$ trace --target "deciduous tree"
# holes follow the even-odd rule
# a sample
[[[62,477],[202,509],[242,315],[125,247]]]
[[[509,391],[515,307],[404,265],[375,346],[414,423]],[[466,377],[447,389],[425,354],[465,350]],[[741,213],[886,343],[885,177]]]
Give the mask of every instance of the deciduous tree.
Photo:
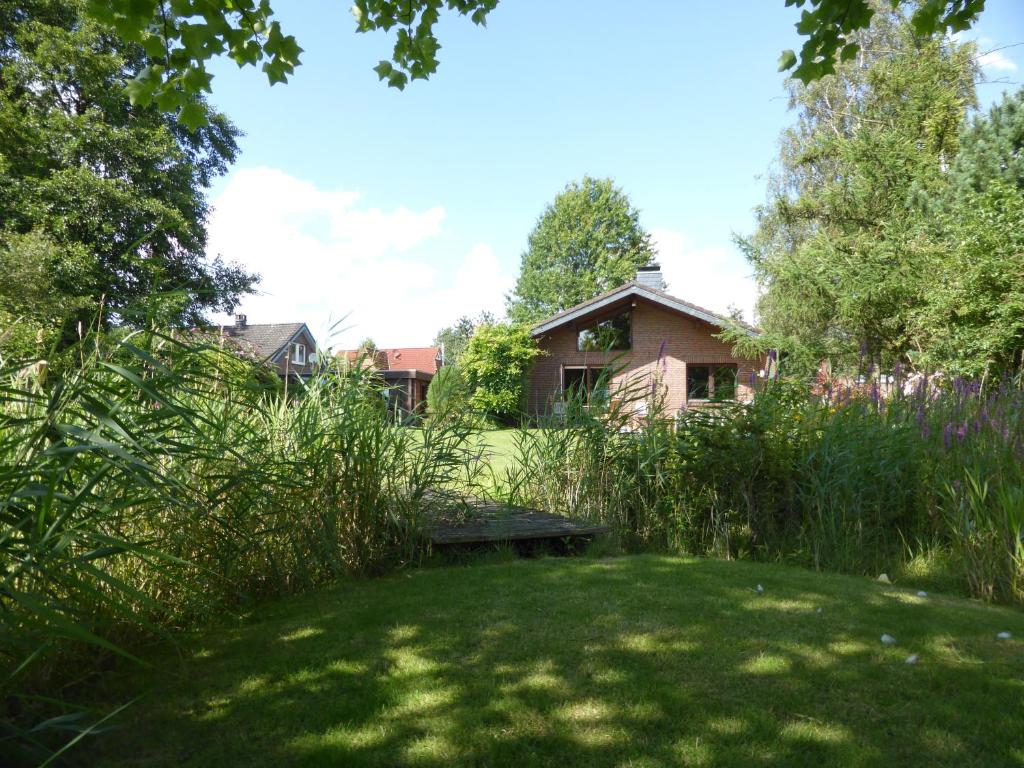
[[[513,292],[507,301],[509,318],[516,322],[533,322],[589,299],[634,278],[638,267],[648,263],[655,255],[650,236],[639,223],[639,213],[631,204],[626,194],[609,179],[594,179],[586,175],[581,181],[569,184],[544,211],[529,236],[527,248],[521,258],[520,274]]]
[[[756,234],[742,241],[764,290],[758,307],[767,343],[785,349],[809,364],[822,358],[893,364],[917,346],[910,315],[923,299],[924,250],[916,244],[922,202],[948,185],[948,168],[956,156],[966,109],[975,103],[973,46],[938,39],[920,40],[908,20],[898,12],[886,12],[882,2],[870,28],[858,34],[857,58],[840,65],[836,74],[808,84],[790,82],[791,107],[798,113],[796,125],[784,133],[778,165],[770,180],[769,202],[758,209]]]
[[[485,325],[492,325],[497,321],[491,312],[483,311],[475,320],[467,316],[462,316],[451,326],[441,329],[434,338],[433,345],[442,347],[445,364],[458,365],[476,328]]]
[[[49,260],[74,259],[74,270],[57,268],[53,290],[91,299],[91,308],[80,310],[90,319],[102,298],[108,312],[125,319],[145,300],[151,311],[153,294],[164,293],[163,314],[166,321],[199,322],[207,310],[231,311],[240,294],[249,290],[255,279],[241,268],[206,258],[206,190],[235,158],[237,129],[199,97],[189,97],[188,105],[206,116],[206,125],[195,131],[185,130],[173,114],[155,104],[133,107],[123,89],[124,78],[146,67],[146,54],[140,46],[123,41],[83,14],[84,3],[77,0],[0,0],[0,239],[8,249],[20,247],[18,237],[35,232],[40,235],[33,248],[50,243]],[[73,282],[60,276],[76,270]]]

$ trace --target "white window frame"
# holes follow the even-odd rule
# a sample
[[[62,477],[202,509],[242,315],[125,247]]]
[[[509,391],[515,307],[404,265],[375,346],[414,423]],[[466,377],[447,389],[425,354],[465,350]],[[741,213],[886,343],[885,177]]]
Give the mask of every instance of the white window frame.
[[[292,344],[292,363],[296,365],[306,365],[306,348],[304,344],[296,342]]]

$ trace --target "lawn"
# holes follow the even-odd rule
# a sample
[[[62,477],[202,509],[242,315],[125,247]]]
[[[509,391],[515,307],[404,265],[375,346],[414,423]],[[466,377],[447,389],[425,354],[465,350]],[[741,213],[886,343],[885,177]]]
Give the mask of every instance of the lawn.
[[[149,670],[110,673],[103,695],[109,706],[143,689],[146,693],[116,729],[82,752],[103,766],[560,766],[794,765],[821,766],[992,766],[1024,763],[1024,613],[954,598],[927,595],[861,578],[817,574],[792,567],[653,556],[606,559],[541,559],[404,571],[378,580],[347,582],[322,592],[262,605],[244,622],[199,634],[157,654]],[[897,638],[891,647],[879,642],[884,632]],[[909,654],[919,654],[917,665],[904,663]]]
[[[484,431],[473,436],[473,447],[481,451],[482,460],[486,462],[487,466],[480,480],[485,487],[493,491],[498,489],[505,477],[506,469],[512,465],[515,455],[515,437],[517,430],[513,429],[496,429]]]

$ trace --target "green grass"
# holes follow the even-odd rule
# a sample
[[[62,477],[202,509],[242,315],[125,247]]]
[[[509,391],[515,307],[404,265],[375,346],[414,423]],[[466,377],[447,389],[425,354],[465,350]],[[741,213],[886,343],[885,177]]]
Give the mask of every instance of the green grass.
[[[515,453],[515,447],[514,438],[517,430],[511,429],[496,429],[482,432],[470,437],[473,447],[482,452],[482,458],[487,464],[485,475],[481,480],[488,489],[496,491],[505,477],[506,468],[512,465]]]
[[[944,596],[917,597],[912,591],[863,579],[762,564],[643,556],[613,559],[550,559],[407,571],[374,581],[350,581],[321,592],[262,605],[240,624],[207,631],[151,658],[153,668],[108,675],[102,698],[112,703],[146,691],[121,724],[81,753],[103,766],[559,766],[798,765],[815,766],[992,766],[1024,763],[1024,615],[1017,611]],[[878,641],[883,632],[896,636],[898,644],[888,648]],[[915,667],[903,662],[911,652],[921,656]],[[1013,632],[1012,640],[997,640],[1000,630]]]

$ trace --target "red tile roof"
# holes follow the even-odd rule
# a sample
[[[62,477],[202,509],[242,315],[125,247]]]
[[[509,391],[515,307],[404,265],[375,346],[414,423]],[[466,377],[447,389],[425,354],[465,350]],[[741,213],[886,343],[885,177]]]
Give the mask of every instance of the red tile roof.
[[[436,374],[440,357],[440,347],[429,347],[399,348],[386,349],[388,370],[408,370],[413,369]]]
[[[414,347],[412,348],[393,348],[376,350],[373,356],[373,366],[380,370],[417,370],[433,374],[437,372],[440,355],[440,347]],[[342,350],[337,352],[337,356],[352,362],[365,356],[365,352],[358,350]]]

